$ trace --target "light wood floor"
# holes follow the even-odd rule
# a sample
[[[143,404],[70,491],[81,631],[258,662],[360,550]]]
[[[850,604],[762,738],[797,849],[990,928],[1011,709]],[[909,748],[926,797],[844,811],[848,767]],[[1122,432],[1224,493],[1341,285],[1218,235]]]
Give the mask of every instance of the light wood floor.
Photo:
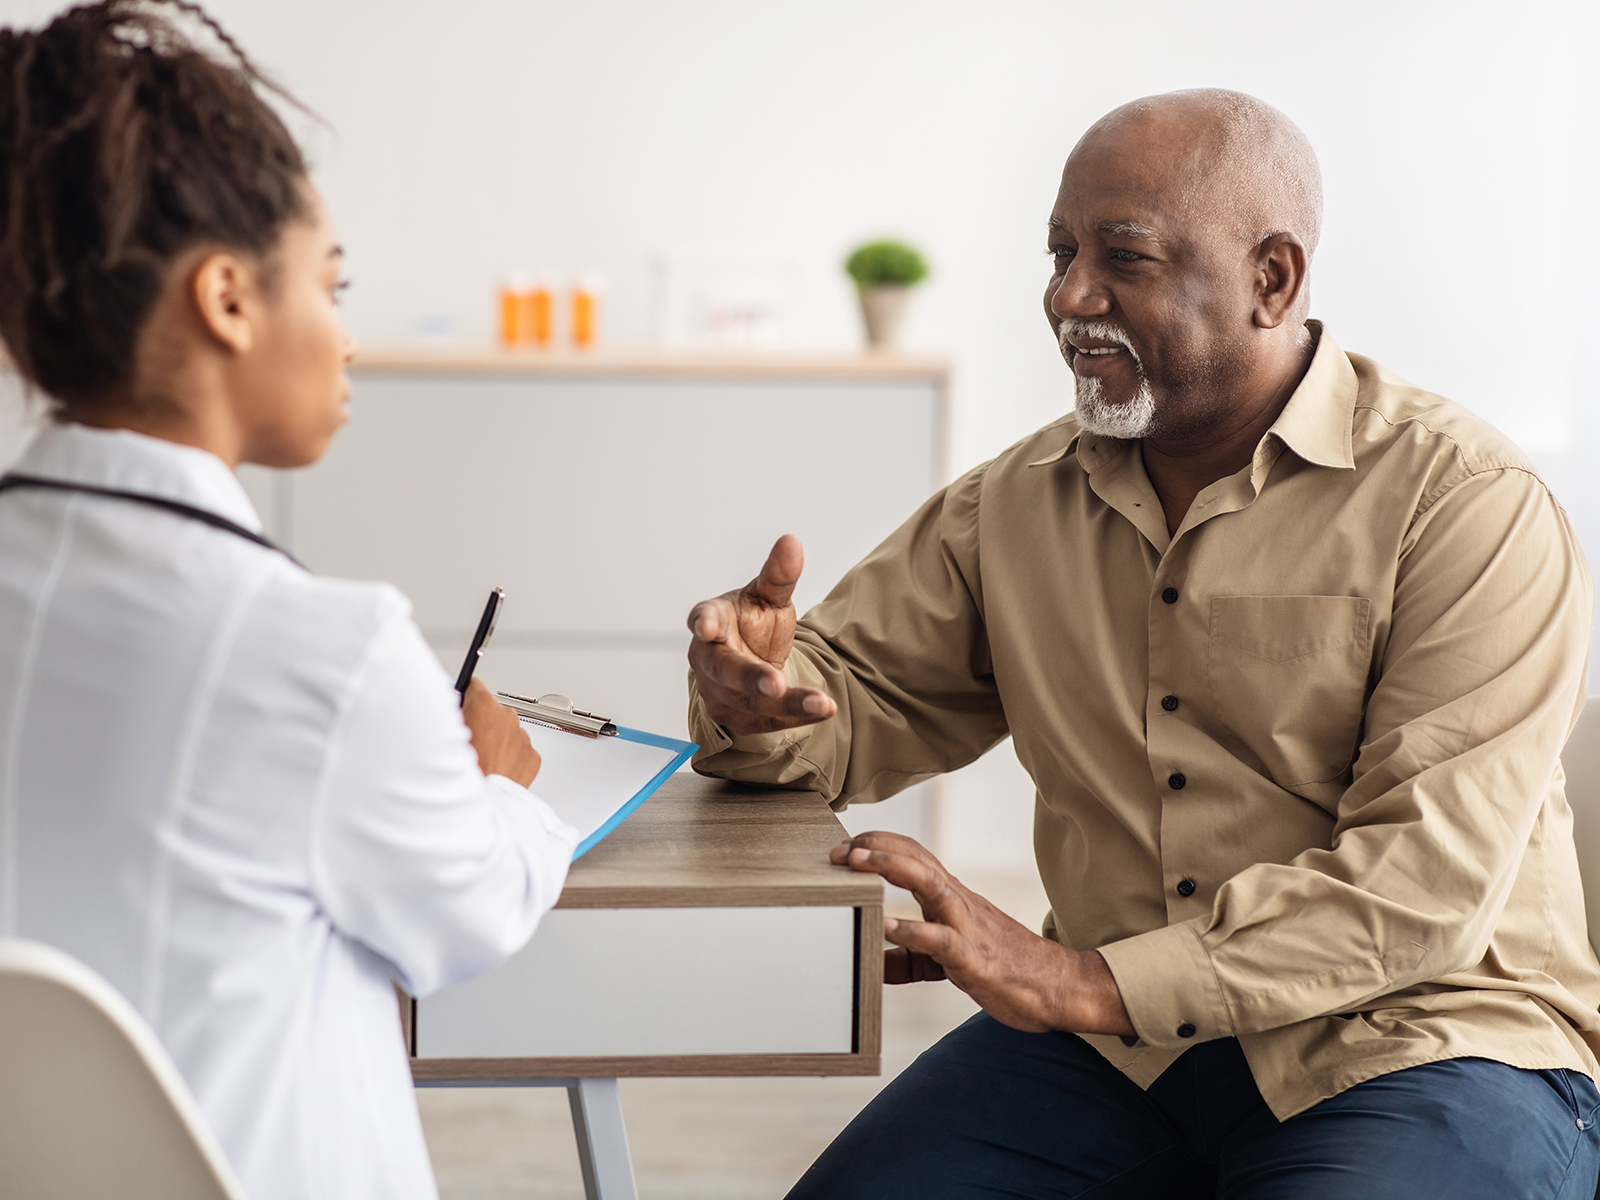
[[[948,982],[887,988],[884,999],[884,1075],[878,1078],[796,1079],[645,1079],[621,1081],[621,1094],[641,1200],[779,1200],[827,1144],[880,1089],[930,1045],[978,1009]],[[580,1200],[583,1194],[566,1095],[562,1089],[422,1090],[417,1097],[443,1200]],[[969,877],[965,881],[1033,930],[1038,928],[1047,905],[1036,877]],[[917,915],[902,892],[888,904],[892,914]]]

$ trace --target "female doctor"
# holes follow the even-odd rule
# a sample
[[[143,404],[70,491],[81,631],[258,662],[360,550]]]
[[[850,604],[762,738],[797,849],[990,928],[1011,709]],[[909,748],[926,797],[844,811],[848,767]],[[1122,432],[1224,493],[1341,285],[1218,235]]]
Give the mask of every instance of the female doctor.
[[[188,4],[165,5],[205,22],[233,55],[228,64],[200,52],[157,6],[109,0],[65,13],[40,32],[0,30],[0,334],[21,377],[48,396],[53,416],[0,487],[0,935],[51,942],[92,966],[137,1006],[175,1059],[252,1199],[432,1197],[435,1193],[397,1022],[394,981],[418,996],[491,968],[524,945],[560,891],[577,835],[527,790],[539,762],[515,718],[475,684],[464,710],[393,587],[314,577],[269,544],[232,468],[243,461],[286,469],[316,462],[345,418],[351,345],[335,313],[342,251],[291,135],[253,90],[260,78],[227,36]]]

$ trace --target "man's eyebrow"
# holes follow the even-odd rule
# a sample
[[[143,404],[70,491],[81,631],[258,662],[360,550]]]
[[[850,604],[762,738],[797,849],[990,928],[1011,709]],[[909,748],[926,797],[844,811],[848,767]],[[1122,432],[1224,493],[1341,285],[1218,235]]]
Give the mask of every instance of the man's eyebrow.
[[[1131,220],[1108,220],[1098,221],[1095,227],[1097,231],[1106,234],[1139,238],[1155,241],[1161,240],[1155,230],[1139,221]]]

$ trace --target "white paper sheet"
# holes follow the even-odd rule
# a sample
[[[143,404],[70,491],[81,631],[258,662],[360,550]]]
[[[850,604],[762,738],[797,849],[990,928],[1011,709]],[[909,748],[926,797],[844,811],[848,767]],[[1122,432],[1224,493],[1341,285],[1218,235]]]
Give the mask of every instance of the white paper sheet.
[[[546,802],[586,840],[675,759],[679,752],[617,737],[586,738],[525,720],[521,722],[543,762],[530,790]]]

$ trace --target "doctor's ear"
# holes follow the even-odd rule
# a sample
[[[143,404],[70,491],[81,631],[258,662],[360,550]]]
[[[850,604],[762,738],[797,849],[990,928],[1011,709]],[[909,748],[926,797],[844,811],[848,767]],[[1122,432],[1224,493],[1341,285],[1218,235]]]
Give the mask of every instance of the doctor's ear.
[[[201,321],[212,337],[236,353],[247,353],[253,345],[254,322],[260,314],[262,294],[262,266],[225,251],[215,251],[205,256],[193,270],[190,293]]]

